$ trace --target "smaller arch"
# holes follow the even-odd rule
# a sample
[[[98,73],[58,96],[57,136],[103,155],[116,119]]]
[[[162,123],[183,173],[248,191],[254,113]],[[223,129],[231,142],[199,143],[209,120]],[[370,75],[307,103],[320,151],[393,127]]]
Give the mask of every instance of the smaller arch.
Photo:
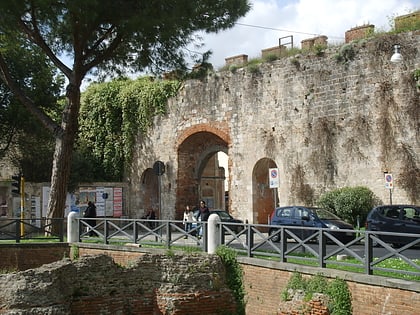
[[[215,135],[221,139],[229,146],[231,142],[231,141],[230,137],[228,133],[223,131],[223,129],[227,129],[227,127],[221,126],[218,128],[215,126],[208,124],[198,124],[183,131],[179,136],[176,142],[176,147],[178,147],[189,137],[199,132],[206,132],[211,133]]]
[[[195,179],[199,179],[200,175],[202,174],[203,170],[211,156],[216,153],[220,151],[225,152],[223,153],[228,154],[228,150],[226,146],[218,145],[213,145],[209,147],[206,150],[201,153],[197,160],[197,167],[195,168],[194,177]]]
[[[277,168],[275,161],[269,158],[262,158],[255,163],[252,174],[252,180],[253,212],[253,223],[260,224],[268,224],[268,219],[275,207],[278,200],[278,192],[276,188],[270,188],[269,181],[269,168]]]

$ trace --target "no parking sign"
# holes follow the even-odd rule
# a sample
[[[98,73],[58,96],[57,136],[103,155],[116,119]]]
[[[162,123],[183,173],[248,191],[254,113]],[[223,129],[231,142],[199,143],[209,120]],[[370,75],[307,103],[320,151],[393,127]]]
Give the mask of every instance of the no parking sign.
[[[385,187],[388,189],[392,189],[393,187],[393,178],[392,174],[385,174]]]
[[[279,179],[278,168],[270,168],[269,171],[269,187],[272,188],[278,188],[279,186]]]

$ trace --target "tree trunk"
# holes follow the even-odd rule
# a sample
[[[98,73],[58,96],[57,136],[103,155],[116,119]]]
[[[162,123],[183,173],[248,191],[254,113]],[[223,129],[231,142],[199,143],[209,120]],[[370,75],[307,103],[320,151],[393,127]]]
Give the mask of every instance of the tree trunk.
[[[78,118],[80,106],[80,87],[70,83],[67,89],[67,99],[68,103],[63,112],[62,119],[62,133],[56,136],[56,142],[53,163],[50,192],[48,204],[47,221],[48,228],[46,234],[59,235],[61,226],[60,220],[53,220],[64,218],[64,214],[67,192],[67,186],[70,174],[73,151],[74,144],[78,129]]]

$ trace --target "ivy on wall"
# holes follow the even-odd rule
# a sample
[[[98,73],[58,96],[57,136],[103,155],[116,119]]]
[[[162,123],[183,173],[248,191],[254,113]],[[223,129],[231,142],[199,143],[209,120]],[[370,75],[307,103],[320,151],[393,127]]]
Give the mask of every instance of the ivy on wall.
[[[82,95],[79,124],[80,128],[78,145],[91,154],[101,163],[105,172],[116,178],[121,178],[125,166],[130,162],[136,137],[139,132],[144,133],[151,125],[155,116],[165,114],[167,109],[167,100],[171,97],[175,96],[180,85],[179,81],[160,81],[146,76],[135,80],[121,79],[109,82],[92,84]]]

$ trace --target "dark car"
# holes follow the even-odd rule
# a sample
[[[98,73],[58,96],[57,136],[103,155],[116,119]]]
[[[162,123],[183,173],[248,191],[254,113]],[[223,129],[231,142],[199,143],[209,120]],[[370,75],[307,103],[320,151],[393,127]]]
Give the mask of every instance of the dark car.
[[[243,222],[242,220],[237,219],[233,217],[227,212],[223,210],[215,209],[214,210],[210,210],[210,215],[213,214],[217,214],[219,217],[221,222],[227,222],[234,223],[236,224],[234,225],[228,225],[229,229],[231,229],[233,232],[238,233],[244,229]],[[199,214],[199,210],[195,210],[194,213],[194,217],[198,219]],[[195,224],[193,224],[194,228]],[[236,225],[237,222],[238,225]]]
[[[383,205],[373,208],[368,214],[366,222],[366,230],[371,231],[420,234],[420,207],[412,205]],[[378,238],[387,243],[391,243],[395,246],[406,244],[414,240],[416,238],[403,236],[389,235],[378,235]]]
[[[333,232],[336,230],[354,230],[352,225],[344,221],[331,212],[321,208],[297,206],[288,206],[284,207],[279,207],[275,209],[271,216],[271,220],[270,224],[272,225],[269,230],[269,235],[272,235],[271,239],[276,242],[280,240],[280,235],[278,234],[273,235],[277,231],[279,230],[274,227],[279,225],[284,226],[292,226],[318,228],[328,228],[333,230],[329,233],[342,242],[347,243],[355,238],[355,233],[350,231],[344,232]],[[287,229],[303,240],[304,239],[318,232],[314,229]]]

